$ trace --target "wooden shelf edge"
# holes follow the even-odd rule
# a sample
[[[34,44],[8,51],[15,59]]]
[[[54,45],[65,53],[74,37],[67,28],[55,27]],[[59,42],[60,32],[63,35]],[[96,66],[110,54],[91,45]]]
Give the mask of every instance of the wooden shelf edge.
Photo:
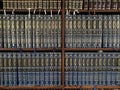
[[[103,13],[101,12],[106,13],[110,13],[115,12],[113,13],[120,12],[120,10],[112,10],[114,9],[108,10],[93,10],[95,9],[91,10],[86,10],[78,9],[79,12],[84,12],[88,13],[86,12],[90,13],[94,13],[92,12],[96,13],[94,12],[99,13],[99,12]],[[72,12],[76,10],[77,9],[68,9],[70,12]],[[66,9],[66,10],[67,10],[67,9]]]
[[[65,86],[65,89],[74,89],[85,88],[83,89],[87,88],[85,89],[90,88],[91,88],[91,89],[95,87],[93,86]],[[97,89],[103,89],[101,88],[108,89],[120,89],[120,86],[96,86]]]
[[[60,10],[61,13],[63,11],[60,9],[50,9],[46,9],[46,12],[51,12],[51,11],[52,10],[52,12],[57,12]],[[28,12],[28,9],[15,9],[14,8],[14,12]],[[44,12],[44,9],[31,9],[30,12],[35,12],[33,11],[38,12]],[[4,14],[4,10],[7,12],[12,12],[13,10],[13,9],[0,9],[0,12],[3,12]]]
[[[65,51],[120,51],[120,48],[65,48]]]
[[[61,51],[61,48],[34,48],[36,49],[32,48],[21,48],[23,49],[17,48],[0,48],[0,51],[22,51],[20,50],[25,51]]]
[[[61,86],[0,86],[0,89],[13,89],[11,88],[16,89],[61,89]]]

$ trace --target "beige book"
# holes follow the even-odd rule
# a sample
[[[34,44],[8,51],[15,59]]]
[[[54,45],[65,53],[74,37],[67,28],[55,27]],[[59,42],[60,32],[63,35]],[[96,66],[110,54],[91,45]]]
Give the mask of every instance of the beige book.
[[[3,9],[6,9],[7,7],[7,0],[3,0]]]
[[[0,54],[0,72],[2,72],[3,63],[2,54],[1,52]]]
[[[57,0],[57,5],[58,3],[57,9],[61,9],[61,0]],[[65,9],[66,9],[66,8],[65,7]]]

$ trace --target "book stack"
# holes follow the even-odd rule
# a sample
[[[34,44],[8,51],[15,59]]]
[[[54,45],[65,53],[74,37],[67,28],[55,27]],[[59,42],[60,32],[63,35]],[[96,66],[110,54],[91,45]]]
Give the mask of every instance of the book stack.
[[[0,47],[9,48],[54,48],[61,47],[61,16],[59,15],[53,15],[51,18],[51,15],[31,15],[30,17],[27,15],[9,15],[3,16],[5,15],[0,15]]]
[[[120,44],[119,38],[120,40],[119,34],[120,30],[119,32],[120,26],[119,28],[120,22],[120,18],[119,20],[120,16],[118,15],[66,15],[65,18],[65,47],[70,48],[99,48],[103,47],[106,48],[110,48],[114,47],[115,48],[119,48]]]
[[[29,8],[34,9],[61,9],[61,0],[3,0],[3,9],[25,9]]]
[[[15,85],[24,86],[56,86],[60,86],[61,84],[61,54],[56,52],[45,52],[33,53],[27,52],[21,53],[3,52],[5,53],[0,53],[0,85],[5,86],[17,86]]]
[[[119,60],[119,53],[93,53],[89,52],[85,53],[77,52],[69,52],[68,54],[68,51],[65,55],[65,85],[67,86],[71,86],[76,85],[74,86],[87,85],[116,85],[120,84],[120,79],[119,75],[120,75],[119,71],[119,67],[118,65],[120,61]]]

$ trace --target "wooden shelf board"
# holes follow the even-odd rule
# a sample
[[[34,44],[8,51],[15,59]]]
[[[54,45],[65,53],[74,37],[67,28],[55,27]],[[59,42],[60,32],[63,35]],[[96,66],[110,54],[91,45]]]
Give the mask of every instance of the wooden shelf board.
[[[65,48],[65,51],[101,51],[99,50],[106,51],[120,51],[120,48]]]
[[[21,48],[23,49],[17,48],[0,48],[0,51],[21,51],[19,50],[26,51],[36,51],[34,50],[39,51],[61,51],[61,48],[35,48],[37,49],[31,48]]]
[[[85,88],[83,89],[87,88],[85,89],[90,88],[91,88],[91,89],[95,87],[93,86],[65,86],[65,89],[74,89]],[[107,88],[112,89],[120,89],[120,86],[96,86],[96,88],[100,89],[104,88],[105,89],[109,89]]]
[[[13,89],[11,88],[16,89],[61,89],[61,86],[0,86],[0,90],[3,89]]]
[[[28,9],[15,9],[14,12],[28,12]],[[40,12],[44,12],[44,9],[36,9],[31,9],[30,12],[34,12],[34,11],[35,10],[35,12]],[[53,13],[54,12],[58,12],[59,10],[59,9],[52,9],[51,10],[49,9],[47,9],[46,12],[51,12],[51,11],[52,10]],[[14,10],[12,9],[5,9],[6,12],[12,12]],[[4,9],[0,9],[0,12],[4,12]],[[62,10],[60,9],[60,13]]]

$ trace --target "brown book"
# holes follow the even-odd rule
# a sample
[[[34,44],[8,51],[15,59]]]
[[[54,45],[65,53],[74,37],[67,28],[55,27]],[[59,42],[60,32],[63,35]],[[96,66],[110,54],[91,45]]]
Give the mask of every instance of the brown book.
[[[84,0],[84,10],[88,10],[88,0]]]
[[[118,0],[118,10],[120,10],[120,0]]]
[[[117,0],[112,0],[111,3],[111,9],[117,9]]]
[[[93,9],[97,9],[97,3],[98,5],[97,1],[98,0],[93,0]]]
[[[102,0],[102,9],[105,10],[105,6],[106,0]]]
[[[93,8],[93,0],[89,0],[89,9],[92,10]]]
[[[111,0],[106,0],[106,9],[111,9]]]
[[[102,0],[98,0],[97,3],[97,9],[101,10],[102,8]]]

